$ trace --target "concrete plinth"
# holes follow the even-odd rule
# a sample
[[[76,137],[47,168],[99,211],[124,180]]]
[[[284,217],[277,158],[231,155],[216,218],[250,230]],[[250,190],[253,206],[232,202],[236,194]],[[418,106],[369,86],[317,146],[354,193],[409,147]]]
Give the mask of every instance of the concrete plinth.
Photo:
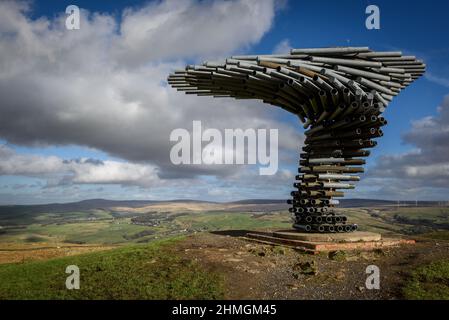
[[[357,242],[362,241],[366,242],[371,241],[381,241],[381,235],[377,233],[369,232],[365,232],[359,231],[344,233],[308,233],[298,232],[294,230],[284,230],[273,232],[273,236],[281,238],[297,240],[316,242]]]
[[[288,246],[305,252],[316,253],[330,251],[370,250],[380,248],[396,246],[404,244],[415,244],[414,240],[398,238],[384,238],[378,233],[367,232],[333,233],[328,234],[322,233],[304,233],[292,230],[281,230],[272,232],[247,232],[246,239],[267,244]]]

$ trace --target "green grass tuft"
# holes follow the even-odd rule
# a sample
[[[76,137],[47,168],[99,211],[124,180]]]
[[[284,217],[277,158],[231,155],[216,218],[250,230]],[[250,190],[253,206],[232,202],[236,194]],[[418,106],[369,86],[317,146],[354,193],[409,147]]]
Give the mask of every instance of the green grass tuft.
[[[107,251],[31,263],[0,265],[0,299],[218,299],[223,297],[223,279],[217,274],[203,270],[196,262],[184,259],[175,254],[173,247],[180,238],[154,242],[146,245],[135,245]],[[68,290],[65,286],[66,275],[65,270],[68,265],[77,265],[80,269],[80,290]]]
[[[420,267],[411,273],[411,278],[403,289],[404,296],[408,299],[419,300],[449,300],[449,260],[445,259],[446,260],[437,261],[425,266]]]

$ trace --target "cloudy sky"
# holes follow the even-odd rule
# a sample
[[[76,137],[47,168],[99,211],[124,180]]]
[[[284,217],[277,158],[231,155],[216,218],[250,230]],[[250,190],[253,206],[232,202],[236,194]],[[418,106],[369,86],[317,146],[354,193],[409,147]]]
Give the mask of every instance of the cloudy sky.
[[[286,52],[293,47],[351,46],[366,45],[375,50],[401,50],[424,59],[428,67],[427,74],[400,94],[384,114],[390,123],[368,162],[367,171],[359,185],[349,196],[361,198],[449,200],[449,40],[446,17],[449,7],[448,1],[407,2],[403,1],[377,1],[381,12],[381,30],[366,30],[365,1],[321,1],[315,4],[308,1],[241,0],[231,1],[76,1],[49,0],[45,1],[0,1],[0,204],[63,202],[92,198],[123,199],[169,199],[182,198],[225,201],[249,198],[288,198],[296,171],[298,153],[303,140],[303,134],[297,118],[280,109],[257,102],[187,96],[168,87],[164,80],[172,70],[208,59],[215,60],[234,54]],[[170,162],[170,132],[177,128],[192,129],[192,120],[201,120],[204,127],[221,129],[230,128],[279,129],[279,170],[275,176],[259,176],[258,166],[191,165],[175,166]],[[65,9],[70,3],[81,7],[80,30],[67,30]]]

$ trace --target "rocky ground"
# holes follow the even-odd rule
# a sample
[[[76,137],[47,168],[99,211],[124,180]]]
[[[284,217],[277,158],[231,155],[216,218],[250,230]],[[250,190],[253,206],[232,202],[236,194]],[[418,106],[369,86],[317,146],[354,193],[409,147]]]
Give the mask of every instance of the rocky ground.
[[[203,233],[192,236],[181,242],[176,250],[187,259],[194,259],[207,269],[225,275],[226,298],[231,299],[401,299],[403,286],[410,272],[417,267],[436,260],[449,257],[449,242],[428,240],[419,240],[416,244],[367,252],[333,252],[314,255],[298,252],[291,248],[266,245],[248,241],[242,238],[240,232],[224,232],[220,233]],[[370,265],[377,265],[380,270],[380,290],[368,290],[365,286],[366,276],[366,267]]]

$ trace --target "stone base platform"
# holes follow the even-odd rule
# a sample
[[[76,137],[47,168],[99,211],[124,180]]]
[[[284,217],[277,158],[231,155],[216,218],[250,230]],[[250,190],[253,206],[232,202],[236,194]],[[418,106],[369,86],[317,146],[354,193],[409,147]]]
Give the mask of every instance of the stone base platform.
[[[384,238],[378,233],[356,231],[347,233],[304,233],[293,230],[280,230],[272,232],[251,232],[247,233],[245,238],[249,240],[267,244],[288,246],[306,252],[315,253],[333,251],[340,251],[361,250],[366,251],[380,248],[396,246],[404,244],[414,244],[415,240],[396,238]]]

